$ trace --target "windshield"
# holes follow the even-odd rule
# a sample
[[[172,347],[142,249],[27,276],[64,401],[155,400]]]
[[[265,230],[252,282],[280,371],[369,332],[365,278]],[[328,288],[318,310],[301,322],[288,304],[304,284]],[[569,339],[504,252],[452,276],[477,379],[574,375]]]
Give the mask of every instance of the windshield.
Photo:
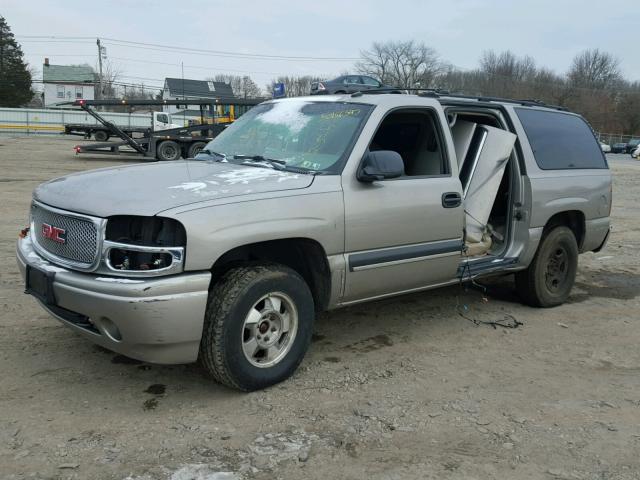
[[[334,172],[338,170],[363,122],[373,106],[352,103],[317,102],[299,100],[288,100],[280,102],[267,103],[256,106],[237,120],[206,146],[195,158],[199,160],[223,160],[242,163],[252,160],[273,166],[277,165],[284,169],[300,169],[318,172]]]

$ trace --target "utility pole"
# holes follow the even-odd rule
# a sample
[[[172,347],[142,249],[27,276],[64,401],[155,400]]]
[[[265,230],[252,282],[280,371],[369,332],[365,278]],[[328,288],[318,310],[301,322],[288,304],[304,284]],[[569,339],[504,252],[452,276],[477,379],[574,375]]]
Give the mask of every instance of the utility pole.
[[[181,65],[182,83],[182,90],[183,100],[187,101],[186,100],[185,92],[184,77],[184,65],[183,61],[181,61]],[[186,113],[187,105],[185,104],[183,112],[183,125],[185,124],[186,120]]]
[[[103,81],[102,60],[102,50],[101,43],[99,38],[97,38],[98,55],[99,71],[99,98],[102,99],[103,89]]]

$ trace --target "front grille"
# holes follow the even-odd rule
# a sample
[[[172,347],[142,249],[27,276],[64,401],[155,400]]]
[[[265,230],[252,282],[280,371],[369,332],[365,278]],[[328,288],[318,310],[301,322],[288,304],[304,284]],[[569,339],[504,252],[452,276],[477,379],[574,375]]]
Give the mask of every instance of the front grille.
[[[33,233],[35,237],[37,246],[54,256],[89,267],[97,259],[99,242],[97,225],[89,219],[85,219],[50,210],[45,206],[33,203],[31,211],[33,227]],[[64,243],[45,237],[43,233],[43,224],[60,229],[64,232],[60,236],[64,236]]]

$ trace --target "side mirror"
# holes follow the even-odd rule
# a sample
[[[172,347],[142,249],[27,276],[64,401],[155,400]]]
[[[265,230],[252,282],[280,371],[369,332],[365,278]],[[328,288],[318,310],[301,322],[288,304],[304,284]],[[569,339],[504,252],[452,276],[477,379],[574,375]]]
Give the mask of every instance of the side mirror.
[[[363,158],[357,173],[357,179],[362,182],[370,183],[374,181],[395,178],[404,175],[404,163],[400,154],[394,151],[388,150],[380,150],[378,151],[368,152]]]

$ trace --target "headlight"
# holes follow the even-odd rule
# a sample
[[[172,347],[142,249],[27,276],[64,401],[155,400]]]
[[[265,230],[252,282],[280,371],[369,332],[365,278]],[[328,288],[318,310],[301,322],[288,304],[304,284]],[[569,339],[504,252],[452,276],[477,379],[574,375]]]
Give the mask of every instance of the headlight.
[[[103,243],[102,256],[104,265],[109,272],[116,275],[139,276],[152,276],[173,274],[183,271],[186,236],[184,227],[176,220],[160,217],[122,216],[115,216],[108,219],[105,232],[105,239]]]

